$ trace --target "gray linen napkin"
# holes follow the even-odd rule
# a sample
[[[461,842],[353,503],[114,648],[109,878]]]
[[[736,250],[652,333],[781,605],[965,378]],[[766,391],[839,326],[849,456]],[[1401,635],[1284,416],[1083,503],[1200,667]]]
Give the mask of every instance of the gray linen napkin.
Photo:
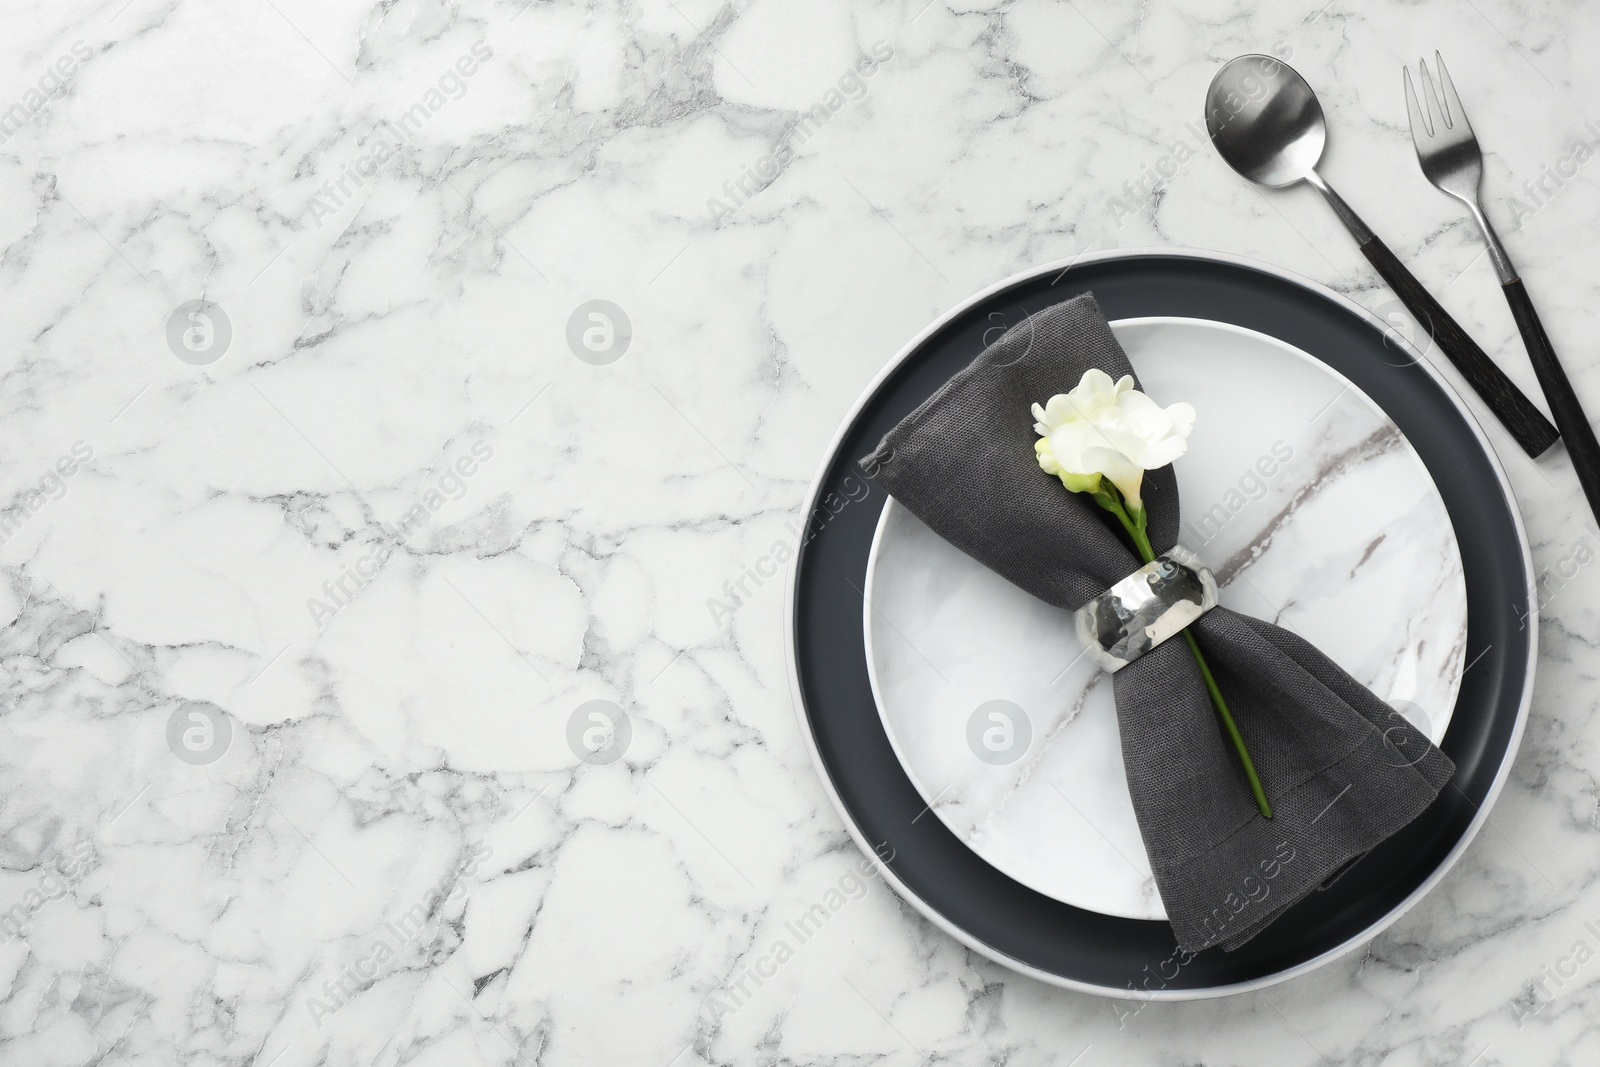
[[[1154,878],[1181,948],[1192,953],[1217,944],[1231,950],[1251,939],[1283,912],[1421,814],[1449,779],[1454,764],[1406,721],[1306,641],[1272,624],[1218,607],[1192,626],[1247,744],[1276,817],[1260,816],[1235,753],[1225,738],[1186,642],[1170,640],[1112,675],[1125,773]],[[949,542],[1030,593],[1059,608],[1075,609],[1136,569],[1140,562],[1117,523],[1086,495],[1071,493],[1036,464],[1030,405],[1071,389],[1091,366],[1118,378],[1133,370],[1090,293],[1034,314],[1030,321],[1009,331],[885,436],[878,449],[860,462],[883,488]],[[1180,505],[1171,467],[1147,473],[1144,491],[1151,544],[1159,554],[1177,541]]]

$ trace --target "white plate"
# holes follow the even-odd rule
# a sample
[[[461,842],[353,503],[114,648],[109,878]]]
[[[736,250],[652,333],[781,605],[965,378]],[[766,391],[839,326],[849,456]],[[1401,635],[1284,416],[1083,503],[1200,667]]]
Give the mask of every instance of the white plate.
[[[1275,622],[1305,637],[1439,742],[1447,728],[1462,673],[1467,619],[1462,565],[1446,510],[1421,460],[1383,412],[1340,374],[1280,340],[1224,323],[1165,317],[1120,320],[1111,324],[1147,391],[1160,402],[1189,401],[1199,413],[1189,452],[1175,467],[1183,505],[1182,540],[1216,572],[1223,606]],[[864,625],[872,690],[894,751],[932,811],[987,862],[1039,893],[1088,910],[1131,918],[1164,919],[1127,793],[1109,679],[1080,654],[1070,614],[1038,601],[955,549],[892,500],[881,515],[868,565]]]

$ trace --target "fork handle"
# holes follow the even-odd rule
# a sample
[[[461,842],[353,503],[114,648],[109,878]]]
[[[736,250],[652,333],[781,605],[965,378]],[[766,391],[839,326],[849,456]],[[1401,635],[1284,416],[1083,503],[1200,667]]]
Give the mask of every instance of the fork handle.
[[[1525,344],[1534,370],[1567,448],[1580,484],[1594,514],[1600,519],[1600,443],[1556,355],[1522,281],[1515,277],[1502,286]]]
[[[1380,239],[1373,235],[1359,246],[1378,273],[1430,333],[1447,356],[1529,456],[1537,457],[1549,449],[1558,438],[1557,430],[1395,256]],[[1566,381],[1551,353],[1549,360],[1564,386]],[[1551,387],[1544,385],[1548,398]]]

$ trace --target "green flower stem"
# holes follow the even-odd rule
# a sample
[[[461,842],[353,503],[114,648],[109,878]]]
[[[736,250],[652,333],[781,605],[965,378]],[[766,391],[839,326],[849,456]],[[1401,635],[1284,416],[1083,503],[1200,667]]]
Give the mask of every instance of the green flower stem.
[[[1186,627],[1183,632],[1220,719],[1238,754],[1259,810],[1264,817],[1271,820],[1273,812],[1240,732],[1195,638]]]
[[[1241,734],[1193,634],[1186,626],[1182,632],[1197,664],[1214,707],[1238,755],[1260,813],[1269,820],[1273,818],[1273,813]],[[1099,504],[1117,517],[1129,534],[1144,563],[1154,562],[1155,556],[1147,535],[1147,515],[1142,506],[1134,507],[1132,515],[1117,491],[1103,488],[1093,495]]]

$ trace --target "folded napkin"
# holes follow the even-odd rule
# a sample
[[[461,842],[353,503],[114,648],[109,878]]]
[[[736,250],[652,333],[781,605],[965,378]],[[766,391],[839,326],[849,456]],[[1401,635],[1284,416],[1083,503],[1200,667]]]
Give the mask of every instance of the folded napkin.
[[[1191,626],[1238,724],[1275,814],[1271,821],[1261,816],[1185,641],[1170,639],[1112,675],[1126,778],[1155,881],[1181,948],[1192,953],[1217,944],[1231,950],[1251,939],[1283,912],[1421,814],[1449,779],[1454,764],[1399,715],[1306,641],[1275,625],[1218,606]],[[1059,608],[1076,610],[1142,564],[1115,519],[1038,467],[1030,405],[1073,388],[1087,368],[1101,368],[1115,379],[1134,372],[1091,293],[1044,310],[999,339],[885,436],[878,449],[860,462],[883,488],[949,542],[1030,593]],[[1173,470],[1151,470],[1143,480],[1150,541],[1158,555],[1178,541],[1179,503]]]

